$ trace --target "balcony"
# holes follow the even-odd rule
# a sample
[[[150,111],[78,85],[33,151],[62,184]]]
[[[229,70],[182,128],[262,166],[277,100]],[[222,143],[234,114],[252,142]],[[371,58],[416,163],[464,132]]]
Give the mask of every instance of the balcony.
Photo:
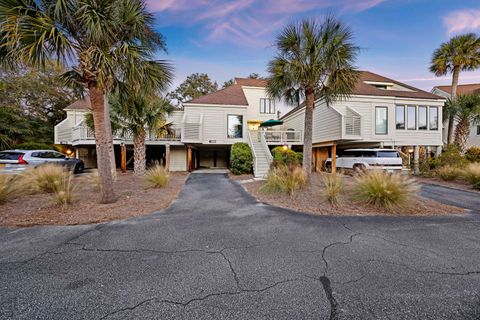
[[[284,131],[276,130],[267,130],[263,131],[265,142],[269,145],[299,145],[303,144],[303,132],[299,130],[282,130]]]
[[[72,129],[72,144],[76,145],[83,144],[95,144],[95,136],[93,131],[82,123],[73,128]],[[168,142],[180,142],[181,138],[181,129],[174,129],[174,131],[172,134],[168,134],[157,136],[153,134],[147,130],[146,142],[153,144],[160,144]],[[120,143],[133,144],[133,135],[129,133],[122,135],[119,133],[114,133],[113,136],[114,143]]]

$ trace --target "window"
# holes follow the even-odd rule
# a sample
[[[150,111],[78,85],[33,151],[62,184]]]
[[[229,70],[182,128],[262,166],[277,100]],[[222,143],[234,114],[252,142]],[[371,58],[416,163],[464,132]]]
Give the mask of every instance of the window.
[[[427,130],[427,107],[423,106],[419,106],[418,109],[418,130]]]
[[[477,125],[477,135],[480,135],[480,125]]]
[[[376,107],[375,112],[375,133],[378,134],[387,134],[388,132],[388,111],[387,107]]]
[[[391,151],[378,151],[377,153],[377,157],[380,158],[400,158],[400,156],[398,152],[393,150]]]
[[[275,112],[275,104],[273,99],[264,98],[260,98],[260,113],[274,114]]]
[[[407,129],[410,130],[416,130],[416,106],[408,106],[407,109]]]
[[[438,130],[438,107],[430,107],[429,110],[429,124],[430,130]]]
[[[241,115],[228,115],[228,130],[227,137],[233,139],[239,138],[243,138],[243,116]]]
[[[396,129],[405,129],[405,106],[396,106]]]

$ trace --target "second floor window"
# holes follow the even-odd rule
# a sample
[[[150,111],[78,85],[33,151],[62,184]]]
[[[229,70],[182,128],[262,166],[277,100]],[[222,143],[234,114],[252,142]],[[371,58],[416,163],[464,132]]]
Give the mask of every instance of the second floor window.
[[[416,106],[408,106],[407,111],[407,129],[410,130],[415,130],[417,129],[416,122]]]
[[[418,109],[418,130],[427,130],[427,107],[423,106],[419,106]]]
[[[405,106],[396,106],[396,129],[405,129]]]
[[[231,139],[236,139],[243,138],[243,116],[241,115],[228,115],[227,123],[228,127],[227,137]]]
[[[375,112],[375,133],[378,134],[387,134],[388,132],[388,111],[387,107],[376,107]]]
[[[260,113],[269,114],[274,114],[275,112],[275,103],[273,99],[264,98],[260,98]]]
[[[438,130],[438,107],[431,107],[429,108],[430,130]]]

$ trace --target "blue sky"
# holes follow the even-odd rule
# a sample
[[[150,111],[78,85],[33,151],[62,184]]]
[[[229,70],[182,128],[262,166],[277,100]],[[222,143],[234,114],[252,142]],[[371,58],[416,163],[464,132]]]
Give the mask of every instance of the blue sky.
[[[480,32],[480,0],[314,0],[244,0],[238,1],[216,0],[147,0],[149,9],[155,12],[158,29],[167,39],[168,55],[162,54],[158,58],[171,60],[176,67],[175,86],[182,82],[187,75],[196,72],[208,73],[211,78],[220,84],[224,81],[236,76],[245,76],[253,72],[266,76],[266,63],[275,55],[275,49],[272,45],[274,38],[286,24],[307,17],[321,20],[326,14],[334,13],[354,30],[356,44],[362,48],[358,58],[357,65],[360,69],[372,71],[429,91],[434,85],[449,84],[451,78],[435,78],[428,70],[429,63],[433,50],[453,35],[468,32]],[[480,71],[462,74],[460,81],[464,83],[480,82]]]

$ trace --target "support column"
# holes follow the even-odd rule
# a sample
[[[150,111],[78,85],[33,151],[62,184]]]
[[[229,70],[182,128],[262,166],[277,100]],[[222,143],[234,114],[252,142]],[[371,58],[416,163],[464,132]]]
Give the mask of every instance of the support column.
[[[187,150],[187,159],[188,171],[191,172],[193,171],[193,163],[192,152],[192,148],[189,146]]]
[[[420,149],[419,145],[415,145],[414,150],[414,174],[417,175],[420,173],[419,166],[419,153]]]
[[[124,174],[126,171],[126,147],[124,143],[122,143],[121,146],[121,170]]]
[[[336,162],[336,144],[333,144],[331,148],[332,167],[332,173],[335,174],[336,174],[337,169]]]
[[[442,153],[442,150],[443,146],[437,146],[435,154],[435,157],[439,157]]]
[[[165,167],[167,171],[170,171],[170,145],[168,144],[166,144],[165,163]]]

